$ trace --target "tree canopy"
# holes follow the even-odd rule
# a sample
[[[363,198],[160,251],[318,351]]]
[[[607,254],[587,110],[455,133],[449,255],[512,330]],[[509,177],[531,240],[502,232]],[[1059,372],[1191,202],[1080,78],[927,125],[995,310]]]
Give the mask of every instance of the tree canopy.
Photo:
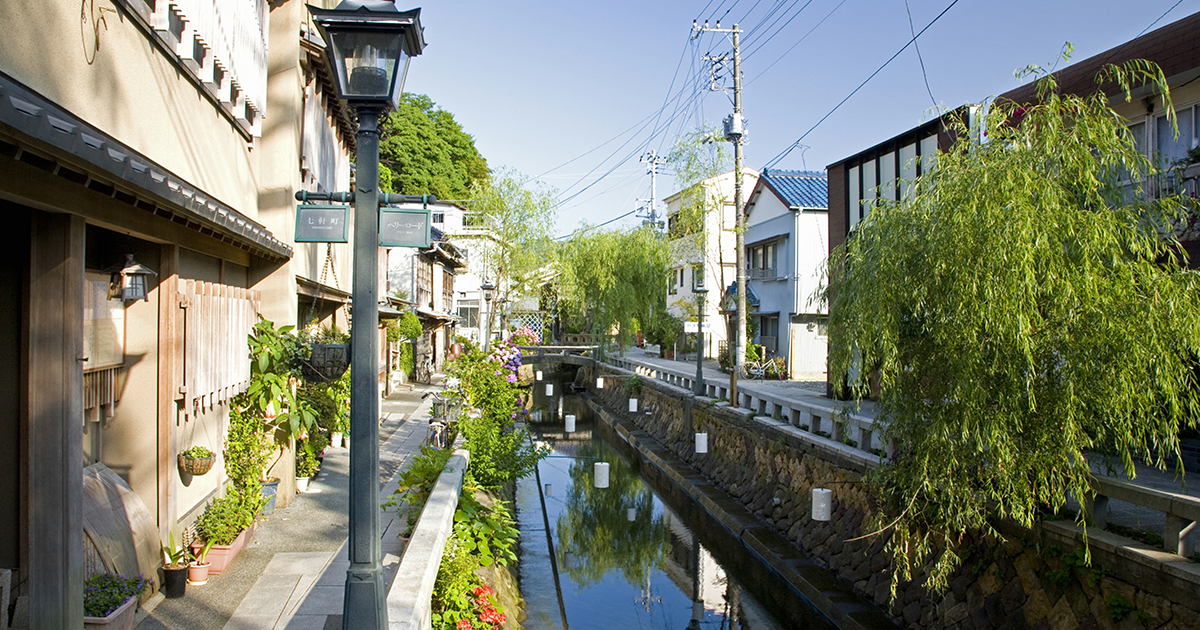
[[[614,326],[618,327],[622,347],[629,339],[629,334],[635,329],[634,321],[650,322],[657,311],[665,311],[665,293],[670,263],[667,243],[656,232],[646,227],[620,230],[592,230],[585,227],[564,244],[559,253],[559,276],[560,310],[583,330],[600,334],[608,333]]]
[[[389,115],[382,126],[380,148],[380,185],[382,191],[404,194],[431,194],[440,199],[467,199],[472,186],[486,180],[489,172],[487,163],[477,150],[472,136],[464,132],[452,114],[439,108],[428,96],[404,93],[396,110]]]
[[[877,411],[898,454],[873,474],[884,506],[897,579],[911,579],[912,569],[932,561],[927,585],[940,588],[958,560],[956,542],[965,530],[996,534],[987,519],[993,515],[1030,526],[1041,511],[1062,509],[1069,496],[1088,496],[1089,460],[1098,451],[1115,453],[1130,472],[1135,459],[1164,468],[1165,458],[1179,451],[1179,428],[1197,426],[1200,289],[1196,272],[1188,270],[1174,235],[1185,208],[1182,198],[1150,199],[1144,189],[1156,174],[1102,91],[1090,96],[1059,95],[1053,77],[1032,66],[1026,70],[1040,77],[1037,103],[993,102],[982,128],[988,142],[971,142],[969,129],[957,129],[962,140],[936,158],[936,167],[918,179],[906,201],[878,203],[831,260],[830,363],[833,382],[858,397],[869,395],[868,373],[879,379]],[[1169,113],[1172,106],[1161,70],[1145,61],[1106,68],[1098,79],[1116,83],[1127,95],[1133,83],[1153,83]]]

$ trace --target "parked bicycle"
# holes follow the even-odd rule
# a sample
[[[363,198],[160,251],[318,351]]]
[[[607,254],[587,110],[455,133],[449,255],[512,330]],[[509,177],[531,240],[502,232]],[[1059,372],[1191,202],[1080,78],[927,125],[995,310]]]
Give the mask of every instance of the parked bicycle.
[[[463,401],[460,397],[452,394],[444,395],[436,391],[423,393],[422,400],[431,396],[435,399],[432,405],[427,434],[423,444],[438,450],[442,450],[448,448],[450,442],[452,425],[457,421],[457,417]]]
[[[418,362],[416,369],[415,380],[427,384],[432,384],[433,368],[433,364],[431,355],[427,354]]]

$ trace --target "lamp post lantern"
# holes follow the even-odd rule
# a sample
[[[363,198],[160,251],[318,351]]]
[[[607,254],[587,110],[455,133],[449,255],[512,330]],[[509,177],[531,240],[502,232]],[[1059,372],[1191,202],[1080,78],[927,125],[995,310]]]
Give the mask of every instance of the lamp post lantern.
[[[485,301],[486,317],[484,320],[483,349],[486,353],[490,347],[490,327],[492,314],[491,303],[493,298],[495,286],[490,283],[485,281],[480,287]]]
[[[353,298],[354,314],[351,331],[351,444],[349,502],[349,560],[343,606],[343,628],[385,630],[388,625],[381,559],[379,507],[379,463],[378,436],[379,396],[376,380],[378,369],[379,163],[379,117],[398,104],[410,58],[421,53],[425,45],[418,9],[400,12],[391,0],[345,0],[332,10],[308,6],[319,33],[326,43],[339,94],[357,113],[359,124],[356,141],[353,265]]]

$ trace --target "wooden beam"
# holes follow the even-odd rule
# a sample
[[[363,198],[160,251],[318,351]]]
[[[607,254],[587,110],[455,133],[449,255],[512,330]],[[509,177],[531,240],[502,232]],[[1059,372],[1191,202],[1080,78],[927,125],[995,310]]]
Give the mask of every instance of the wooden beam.
[[[178,354],[180,350],[179,331],[179,308],[177,297],[179,258],[179,246],[171,244],[161,246],[158,290],[158,329],[157,448],[157,522],[160,538],[174,527],[176,512],[176,498],[172,482],[174,433],[178,415],[176,398],[181,380],[178,374],[180,365]]]

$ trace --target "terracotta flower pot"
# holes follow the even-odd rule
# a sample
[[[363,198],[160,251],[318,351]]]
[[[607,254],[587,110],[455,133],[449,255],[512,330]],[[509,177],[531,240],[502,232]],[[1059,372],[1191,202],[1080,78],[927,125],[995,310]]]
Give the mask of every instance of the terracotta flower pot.
[[[202,585],[207,583],[211,563],[207,562],[200,564],[194,561],[187,568],[188,573],[187,584],[196,585]]]

